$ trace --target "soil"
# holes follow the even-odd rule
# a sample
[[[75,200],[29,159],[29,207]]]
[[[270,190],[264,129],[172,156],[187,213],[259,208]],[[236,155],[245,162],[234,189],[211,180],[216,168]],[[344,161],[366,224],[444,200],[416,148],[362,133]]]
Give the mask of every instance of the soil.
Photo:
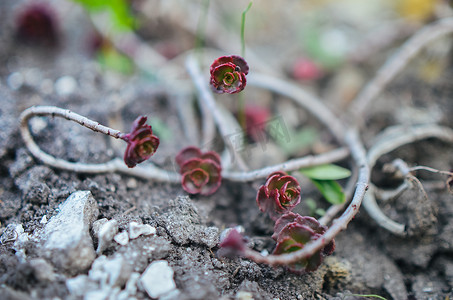
[[[187,135],[187,125],[180,118],[178,96],[192,104],[195,94],[177,86],[171,92],[162,81],[137,70],[131,74],[124,74],[100,67],[96,59],[86,51],[87,38],[94,30],[85,12],[68,2],[59,8],[60,20],[59,44],[51,47],[23,43],[14,36],[14,17],[24,1],[7,1],[0,3],[0,223],[0,291],[2,299],[98,299],[91,292],[105,288],[100,281],[87,283],[77,292],[69,288],[69,280],[93,273],[95,263],[84,269],[68,269],[55,264],[41,252],[42,242],[37,235],[60,211],[60,205],[76,191],[90,191],[99,209],[95,219],[117,220],[119,231],[127,231],[130,223],[149,224],[157,229],[155,235],[141,236],[124,245],[113,242],[95,257],[124,258],[135,273],[142,274],[151,262],[165,260],[174,272],[174,280],[178,292],[160,297],[161,299],[360,299],[372,294],[391,299],[448,299],[453,296],[453,198],[445,187],[445,176],[420,172],[416,174],[424,186],[428,198],[421,197],[417,191],[411,191],[390,202],[380,204],[386,215],[415,229],[409,237],[397,237],[378,226],[362,208],[346,229],[337,236],[335,253],[326,259],[317,271],[300,275],[292,273],[282,267],[273,268],[241,258],[221,258],[216,255],[220,233],[227,227],[242,226],[254,249],[271,253],[275,245],[271,237],[274,222],[261,214],[255,204],[256,189],[264,180],[247,183],[223,181],[219,190],[211,196],[187,195],[179,184],[154,182],[116,173],[91,175],[53,169],[43,164],[28,152],[20,136],[18,117],[21,111],[33,105],[54,105],[68,109],[127,133],[135,117],[141,114],[160,121],[153,128],[162,135],[161,145],[152,160],[157,166],[174,171],[174,157],[179,150],[194,143]],[[453,128],[451,96],[453,92],[451,63],[449,61],[436,81],[427,81],[415,75],[411,66],[404,71],[373,104],[362,137],[368,147],[375,135],[390,125],[434,122]],[[30,125],[35,140],[44,151],[72,162],[98,163],[122,156],[125,144],[58,118],[33,118]],[[452,167],[451,145],[433,138],[404,146],[382,157],[373,171],[372,181],[380,187],[390,189],[399,183],[380,170],[384,164],[399,157],[409,163],[447,170]],[[310,116],[283,97],[251,87],[247,94],[263,100],[256,102],[263,106],[267,105],[294,130],[309,126],[318,131],[316,143],[289,155],[298,156],[336,147],[333,137]],[[189,49],[195,36],[173,20],[162,18],[150,23],[139,32],[163,53],[180,54]],[[256,146],[244,154],[252,165],[281,162],[290,156],[281,154],[277,143],[271,142],[264,147]],[[343,74],[344,68],[338,67],[316,83],[307,84],[306,88],[330,97],[323,89],[333,89],[333,82]],[[301,178],[303,197],[313,198],[318,206],[326,209],[328,205],[306,179]],[[363,66],[363,74],[370,78],[387,54]],[[103,294],[111,300],[127,288],[124,281]],[[19,244],[14,231],[19,224],[31,239]],[[145,288],[139,283],[130,298],[149,299]],[[347,99],[328,99],[326,104],[340,112]],[[97,248],[99,241],[95,232],[90,229],[93,250]],[[260,35],[250,40],[250,48],[260,46]],[[307,215],[308,207],[302,203],[297,212]],[[265,45],[258,53],[265,57],[271,45]],[[198,132],[199,113],[193,104],[198,122],[192,125]],[[181,61],[179,72],[184,74],[184,65]],[[340,163],[348,167],[349,159]],[[254,22],[250,30],[258,30]]]

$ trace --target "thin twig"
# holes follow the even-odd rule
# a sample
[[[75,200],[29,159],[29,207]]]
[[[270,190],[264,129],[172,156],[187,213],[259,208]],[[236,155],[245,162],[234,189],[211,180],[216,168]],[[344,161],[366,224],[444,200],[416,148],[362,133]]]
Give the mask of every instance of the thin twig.
[[[207,83],[202,75],[197,62],[193,55],[189,55],[186,61],[186,67],[199,93],[200,107],[212,116],[218,128],[226,146],[230,151],[231,155],[235,158],[238,165],[242,170],[246,170],[246,165],[240,156],[235,150],[231,142],[228,138],[233,134],[237,134],[238,129],[240,132],[240,127],[236,128],[232,128],[231,123],[226,118],[224,113],[216,103]],[[213,141],[214,136],[211,137],[213,138],[207,142]]]
[[[410,172],[421,170],[422,170],[434,173],[450,176],[453,176],[453,172],[440,170],[433,168],[425,166],[415,166],[409,168]]]
[[[358,125],[362,125],[366,114],[366,110],[372,101],[380,94],[387,84],[393,80],[396,76],[420,50],[434,40],[452,32],[453,32],[453,18],[445,18],[424,27],[415,34],[401,46],[397,52],[389,58],[386,62],[377,72],[377,73],[373,79],[369,81],[352,103],[349,112],[348,117],[353,116]]]
[[[242,255],[258,263],[265,263],[273,266],[278,265],[288,265],[309,257],[313,255],[328,244],[338,233],[346,228],[348,224],[357,213],[361,204],[363,198],[368,187],[368,183],[370,178],[370,170],[367,164],[365,150],[360,140],[356,131],[350,130],[345,134],[345,142],[349,148],[352,156],[359,169],[358,179],[355,192],[352,200],[347,208],[339,218],[335,220],[330,228],[320,237],[316,240],[308,243],[301,250],[286,254],[264,256],[259,252],[247,248]]]
[[[290,98],[309,112],[325,125],[338,141],[342,141],[343,140],[346,129],[342,122],[324,105],[322,100],[300,88],[293,84],[286,82],[288,81],[271,76],[257,73],[248,74],[247,84],[270,90],[282,95]]]
[[[325,153],[317,155],[310,155],[295,159],[289,160],[283,163],[270,166],[259,169],[246,172],[230,172],[226,171],[222,173],[222,177],[229,180],[234,181],[252,181],[258,179],[267,177],[270,174],[277,171],[283,171],[287,172],[296,170],[301,168],[310,167],[323,164],[332,163],[341,160],[345,158],[349,155],[349,150],[346,148],[339,148],[332,151]]]
[[[124,133],[102,125],[98,123],[71,111],[52,106],[33,106],[23,111],[20,116],[20,131],[25,144],[28,149],[35,158],[52,167],[65,170],[81,173],[88,173],[93,174],[118,172],[146,179],[150,179],[158,181],[169,182],[180,182],[180,178],[179,174],[162,170],[150,164],[146,166],[141,165],[134,168],[128,168],[122,160],[117,158],[105,163],[92,164],[88,164],[76,162],[70,162],[63,159],[56,158],[43,151],[34,141],[29,129],[28,124],[29,120],[33,117],[40,116],[60,117],[75,122],[96,132],[100,132],[115,138],[121,138]]]
[[[416,23],[409,23],[405,20],[396,20],[398,21],[387,22],[380,26],[375,30],[371,32],[355,47],[348,53],[348,60],[355,63],[359,63],[366,62],[375,55],[389,47],[392,44],[399,39],[405,38],[414,32],[418,28]]]
[[[431,124],[426,125],[418,125],[410,127],[404,126],[392,126],[383,131],[376,137],[372,147],[369,150],[367,156],[367,160],[371,167],[373,167],[379,157],[396,149],[404,145],[428,138],[436,138],[448,143],[453,143],[453,130],[447,127]]]
[[[401,236],[406,236],[406,226],[394,221],[385,215],[376,203],[375,194],[374,188],[370,184],[370,189],[366,195],[363,201],[363,206],[367,212],[370,216],[372,218],[382,227],[386,229],[396,235]]]
[[[394,126],[387,129],[380,134],[376,139],[376,141],[369,151],[367,156],[367,160],[371,170],[381,156],[394,150],[404,145],[428,138],[437,138],[446,142],[453,143],[453,131],[449,128],[436,125],[419,125],[411,127],[401,126]],[[405,229],[405,225],[397,223],[386,216],[380,209],[375,200],[374,190],[371,190],[367,196],[365,197],[363,206],[369,215],[382,227],[397,235],[401,236],[406,234]],[[410,169],[405,163],[400,160],[396,160],[393,164],[398,168],[404,177],[410,176]]]

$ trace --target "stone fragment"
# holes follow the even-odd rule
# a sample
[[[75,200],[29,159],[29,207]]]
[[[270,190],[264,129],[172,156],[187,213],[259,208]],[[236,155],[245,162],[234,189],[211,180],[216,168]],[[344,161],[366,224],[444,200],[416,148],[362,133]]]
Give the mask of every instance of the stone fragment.
[[[92,223],[92,227],[91,229],[94,237],[98,237],[99,233],[100,230],[103,225],[108,222],[108,219],[106,218],[102,218],[97,220]]]
[[[100,282],[101,288],[107,287],[113,287],[117,286],[119,287],[125,284],[128,279],[131,272],[131,268],[130,266],[121,255],[116,255],[110,258],[105,257],[107,256],[102,255],[93,262],[92,267],[89,272],[89,278],[95,281]]]
[[[47,282],[45,281],[49,282],[54,281],[56,277],[52,266],[45,260],[41,258],[38,258],[30,260],[30,265],[34,272],[35,277],[40,281]]]
[[[148,224],[140,224],[136,222],[132,222],[130,223],[129,224],[129,238],[131,239],[135,239],[139,237],[141,235],[149,235],[154,234],[156,233],[156,229],[150,225]]]
[[[129,241],[129,237],[127,232],[125,231],[122,232],[117,234],[114,237],[114,241],[123,246],[127,245]]]
[[[155,261],[150,264],[140,278],[140,282],[144,289],[148,294],[152,298],[158,298],[176,289],[175,283],[173,279],[173,269],[169,266],[167,261],[163,260]]]
[[[78,84],[76,80],[73,77],[69,76],[62,76],[55,82],[54,87],[58,95],[62,96],[66,96],[71,94],[74,93],[77,88]]]
[[[78,191],[71,194],[59,208],[60,212],[49,220],[42,232],[38,233],[38,238],[44,240],[44,244],[42,248],[43,255],[51,261],[56,267],[61,269],[70,274],[74,275],[84,271],[89,268],[95,257],[93,243],[89,233],[90,224],[94,221],[99,213],[97,203],[89,191]]]
[[[137,292],[137,284],[139,280],[140,276],[140,274],[136,272],[132,272],[134,273],[131,273],[124,289],[120,292],[118,296],[118,300],[125,300],[134,299],[133,296],[135,296]]]
[[[66,280],[66,286],[70,294],[77,297],[82,297],[88,292],[92,290],[95,290],[99,288],[99,285],[95,282],[90,279],[87,275],[83,274],[77,276],[73,278],[70,278]]]
[[[117,234],[118,230],[118,221],[114,219],[112,219],[101,226],[98,233],[98,246],[96,252],[98,254],[100,254],[111,245],[113,239],[116,234]]]

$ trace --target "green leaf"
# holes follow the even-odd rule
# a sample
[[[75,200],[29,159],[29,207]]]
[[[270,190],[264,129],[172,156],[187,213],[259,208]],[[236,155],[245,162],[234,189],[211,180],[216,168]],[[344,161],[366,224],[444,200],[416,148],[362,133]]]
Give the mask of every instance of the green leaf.
[[[320,216],[324,216],[326,213],[327,212],[323,209],[321,208],[319,208],[315,210],[315,214],[316,214]]]
[[[132,62],[130,58],[118,52],[112,48],[110,48],[99,52],[97,58],[102,67],[119,72],[124,74],[128,74],[132,73],[134,67]]]
[[[336,181],[332,180],[318,180],[311,178],[311,180],[324,197],[328,202],[334,205],[336,205],[341,204],[345,202],[345,195],[343,192],[342,188]]]
[[[172,130],[162,121],[161,120],[156,118],[152,118],[149,122],[155,135],[159,137],[162,141],[170,141],[173,136]]]
[[[351,172],[347,169],[333,164],[327,164],[323,165],[300,169],[301,173],[311,179],[322,180],[336,180],[346,178],[351,176]]]
[[[288,155],[292,155],[297,153],[313,144],[319,137],[318,131],[314,128],[308,127],[304,129],[297,132],[288,132],[288,136],[280,136],[278,135],[274,137],[276,142],[284,152]]]
[[[112,23],[119,30],[130,30],[134,27],[136,20],[132,14],[130,10],[130,6],[129,1],[125,0],[72,0],[82,5],[85,9],[91,13],[107,12]]]

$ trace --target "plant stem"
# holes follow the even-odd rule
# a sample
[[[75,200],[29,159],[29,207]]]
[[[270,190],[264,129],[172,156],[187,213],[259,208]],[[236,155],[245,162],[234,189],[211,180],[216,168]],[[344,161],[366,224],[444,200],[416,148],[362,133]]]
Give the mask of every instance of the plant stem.
[[[228,138],[237,133],[234,128],[231,128],[230,123],[224,115],[219,107],[216,103],[214,97],[202,75],[198,65],[193,55],[189,55],[186,61],[186,67],[196,87],[199,94],[198,99],[200,103],[200,107],[205,111],[205,115],[203,117],[209,116],[217,125],[225,145],[229,149],[231,156],[235,158],[238,165],[243,171],[248,168],[238,152],[234,150],[234,146]],[[215,134],[215,127],[209,137],[211,141],[214,140]],[[209,142],[205,136],[203,140]]]
[[[204,45],[205,39],[205,33],[207,17],[210,3],[210,0],[203,0],[202,6],[201,8],[200,15],[197,27],[196,35],[195,48],[195,52],[197,53],[199,61],[201,61],[202,53],[202,49]]]
[[[276,255],[263,256],[258,252],[248,248],[244,251],[243,255],[248,258],[258,263],[265,263],[272,266],[281,265],[288,265],[312,256],[318,251],[325,247],[338,233],[346,228],[348,224],[357,213],[360,207],[363,198],[368,187],[368,183],[370,178],[370,169],[366,160],[365,148],[359,138],[357,132],[353,130],[349,130],[345,136],[345,142],[348,146],[351,152],[351,154],[359,170],[355,193],[348,207],[338,219],[336,219],[323,235],[316,240],[308,243],[301,249],[291,253]]]
[[[378,71],[374,78],[370,80],[353,101],[350,107],[349,112],[346,116],[349,118],[353,117],[358,126],[363,126],[366,111],[372,100],[374,100],[382,91],[388,83],[390,83],[396,76],[408,63],[411,59],[417,55],[422,48],[430,43],[434,40],[452,32],[453,32],[453,18],[445,18],[431,24],[427,25],[420,30],[402,45],[396,53],[392,55]]]
[[[333,112],[331,112],[329,108],[325,106],[323,100],[311,94],[299,87],[287,81],[276,77],[258,73],[248,74],[247,82],[248,84],[272,91],[289,98],[309,112],[327,127],[337,141],[343,142],[345,132],[347,131],[344,125]]]
[[[245,21],[247,12],[249,11],[253,3],[251,0],[247,7],[242,13],[241,24],[241,56],[244,57],[245,55]]]
[[[114,138],[121,138],[124,134],[119,131],[100,124],[83,116],[68,110],[52,106],[33,106],[23,111],[20,116],[20,132],[26,146],[33,156],[44,163],[52,167],[65,170],[81,173],[88,173],[93,174],[118,172],[147,179],[166,182],[172,182],[176,183],[180,182],[180,178],[179,174],[173,172],[169,172],[158,168],[150,164],[146,166],[138,166],[132,169],[127,167],[121,159],[117,158],[105,163],[92,164],[88,164],[76,162],[70,162],[63,159],[56,158],[41,150],[39,146],[35,143],[29,129],[28,124],[29,120],[33,117],[42,116],[60,117],[77,123],[94,131],[108,135]]]
[[[453,143],[453,131],[449,128],[436,125],[419,125],[408,128],[405,126],[394,126],[389,128],[384,131],[377,137],[375,142],[368,152],[367,159],[369,165],[372,170],[377,161],[381,156],[394,150],[404,145],[428,138],[437,138],[446,142]],[[363,205],[368,214],[375,220],[378,225],[397,235],[402,236],[406,235],[405,226],[394,221],[387,217],[380,209],[375,200],[375,192],[372,188],[364,198]],[[410,173],[411,169],[402,160],[398,159],[393,163],[401,172],[405,177],[410,176],[414,177]]]
[[[239,123],[245,132],[247,129],[245,109],[245,97],[243,93],[239,93],[238,98],[238,115]],[[249,11],[253,3],[252,0],[248,5],[246,9],[242,12],[241,23],[241,57],[245,57],[245,21],[247,12]]]
[[[246,172],[231,172],[225,171],[222,173],[222,177],[229,180],[234,181],[238,181],[245,182],[267,177],[270,174],[277,171],[285,171],[285,172],[297,170],[297,169],[335,162],[345,158],[349,155],[349,150],[346,148],[339,148],[332,151],[325,153],[317,155],[310,155],[303,157],[295,159],[289,160],[283,163],[270,166],[259,169]]]
[[[444,171],[429,167],[425,166],[413,166],[415,167],[410,167],[409,169],[411,172],[414,171],[422,170],[434,173],[450,176],[453,176],[453,172],[448,171]]]

